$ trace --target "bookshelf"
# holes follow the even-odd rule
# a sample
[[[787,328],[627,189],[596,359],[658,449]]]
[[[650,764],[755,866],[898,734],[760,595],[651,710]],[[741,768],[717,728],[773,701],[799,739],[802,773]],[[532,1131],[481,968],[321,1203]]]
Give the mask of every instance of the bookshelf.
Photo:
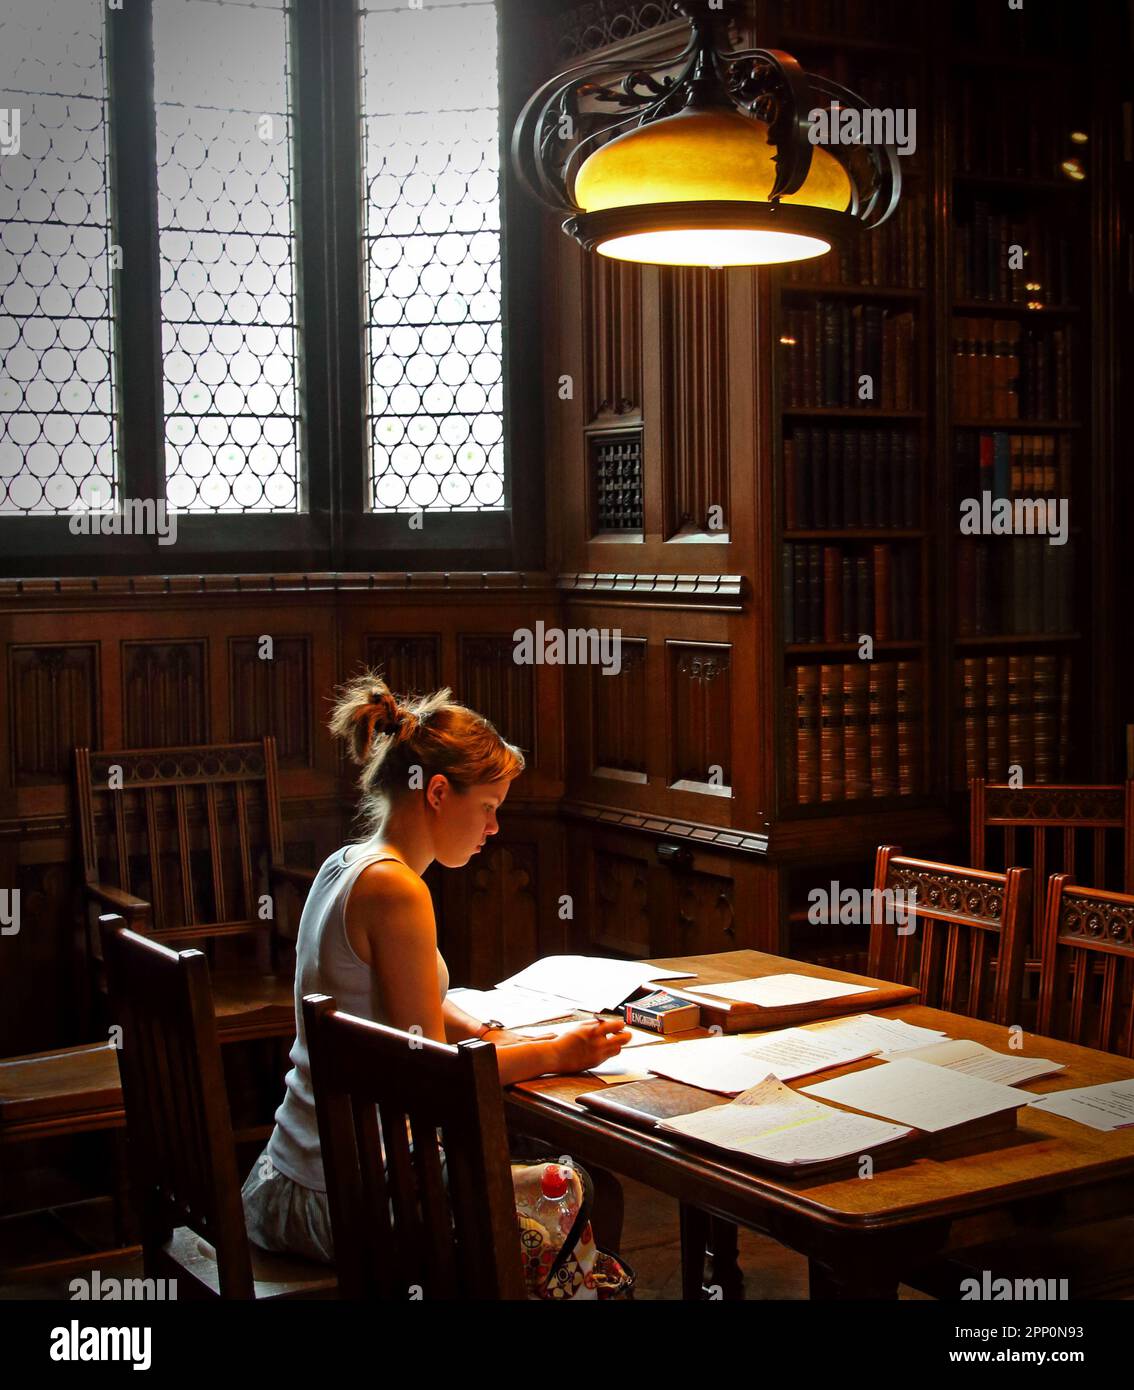
[[[1036,0],[1020,11],[962,0],[945,7],[903,7],[852,0],[771,0],[756,7],[757,35],[885,108],[907,101],[918,108],[918,149],[903,167],[901,212],[847,253],[768,272],[773,515],[770,532],[776,603],[772,673],[781,683],[776,770],[780,834],[792,825],[802,862],[785,876],[791,953],[861,969],[862,939],[856,928],[811,924],[801,903],[816,881],[816,863],[861,879],[863,862],[846,850],[855,822],[880,824],[905,807],[912,837],[931,807],[946,808],[962,826],[969,777],[1003,780],[1018,766],[1024,781],[1105,780],[1116,767],[1118,748],[1108,610],[1114,583],[1110,514],[1114,432],[1112,303],[1106,232],[1118,223],[1107,174],[1117,166],[1117,100],[1087,56],[1106,51],[1106,27],[1086,11]],[[1065,544],[1049,545],[1047,535],[961,534],[961,503],[985,493],[1011,501],[1067,500]],[[875,402],[848,401],[847,382],[881,371],[881,393]],[[852,630],[875,639],[866,661]]]

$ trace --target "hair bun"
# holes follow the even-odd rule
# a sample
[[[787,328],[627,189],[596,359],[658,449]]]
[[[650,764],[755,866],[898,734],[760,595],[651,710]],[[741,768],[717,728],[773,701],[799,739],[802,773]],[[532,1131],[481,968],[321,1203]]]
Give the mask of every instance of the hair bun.
[[[375,733],[392,734],[400,731],[405,713],[399,706],[396,698],[390,690],[384,687],[376,687],[371,693],[370,702],[361,709],[360,716],[366,718],[371,730],[371,736]]]

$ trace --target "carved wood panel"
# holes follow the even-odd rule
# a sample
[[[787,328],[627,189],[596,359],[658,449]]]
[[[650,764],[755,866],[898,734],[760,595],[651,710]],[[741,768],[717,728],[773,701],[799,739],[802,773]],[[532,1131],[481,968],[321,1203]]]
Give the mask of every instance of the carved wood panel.
[[[97,648],[93,645],[70,646],[13,646],[9,651],[9,715],[10,763],[13,783],[23,786],[69,782],[73,747],[97,744]]]
[[[531,665],[518,665],[514,659],[514,644],[511,634],[489,634],[485,635],[461,635],[458,644],[458,698],[492,722],[502,736],[522,749],[530,765],[535,764],[535,717],[533,669]]]
[[[670,905],[671,918],[669,939],[664,949],[669,953],[671,941],[674,954],[697,954],[732,950],[737,948],[734,906],[734,884],[731,878],[698,871],[672,872],[662,892],[662,900]],[[670,870],[658,869],[659,873],[670,874]]]
[[[727,280],[719,271],[694,268],[666,268],[661,271],[661,305],[665,455],[663,465],[664,521],[667,538],[683,534],[726,535],[730,529],[728,457]]]
[[[608,675],[597,667],[591,669],[593,748],[593,766],[598,772],[631,774],[637,779],[645,778],[647,771],[646,641],[623,638],[621,642],[621,665],[618,674]]]
[[[277,741],[277,754],[280,767],[310,766],[312,745],[311,730],[312,717],[309,638],[304,637],[278,637],[273,639],[270,659],[262,655],[261,638],[234,638],[229,640],[229,684],[231,737],[235,740],[251,740],[273,734]]]
[[[670,690],[672,769],[672,783],[690,790],[727,795],[731,786],[731,647],[727,645],[671,642],[667,644]]]
[[[529,964],[539,956],[537,846],[509,841],[490,845],[470,865],[464,953],[469,969],[469,982],[476,987],[489,987]]]
[[[153,748],[205,743],[209,742],[205,644],[204,640],[171,642],[127,642],[122,647],[124,710],[124,743],[130,748]]]
[[[587,357],[585,408],[587,420],[613,415],[626,415],[641,411],[642,389],[641,333],[642,307],[641,267],[601,256],[583,254],[582,259],[583,309],[583,340]]]
[[[366,664],[381,670],[391,690],[400,695],[428,694],[437,689],[440,683],[439,638],[434,635],[381,635],[371,634],[365,638]]]
[[[651,914],[649,908],[651,866],[647,858],[596,849],[593,856],[594,888],[589,935],[591,943],[606,950],[637,957],[649,956],[651,937]]]

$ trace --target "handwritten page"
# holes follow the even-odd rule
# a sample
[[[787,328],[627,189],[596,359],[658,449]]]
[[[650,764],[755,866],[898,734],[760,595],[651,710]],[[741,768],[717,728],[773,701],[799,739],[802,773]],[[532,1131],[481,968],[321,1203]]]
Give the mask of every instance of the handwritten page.
[[[803,1088],[807,1095],[836,1102],[928,1132],[935,1132],[1027,1104],[1027,1095],[1009,1087],[920,1061],[912,1061],[901,1057],[866,1069]]]
[[[870,986],[849,983],[790,973],[784,973],[757,978],[709,984],[686,985],[681,987],[681,993],[710,996],[765,1007],[777,1007],[833,999],[872,991]]]
[[[650,1051],[643,1060],[652,1072],[691,1085],[729,1095],[741,1093],[769,1074],[785,1081],[863,1059],[872,1053],[859,1046],[827,1041],[802,1029],[792,1028],[764,1034],[714,1037],[674,1043]]]
[[[447,996],[460,1008],[479,1020],[496,1019],[510,1029],[561,1018],[572,1011],[571,1005],[564,999],[534,991],[515,989],[502,986],[486,991],[463,988],[449,989]]]
[[[744,1092],[734,1102],[657,1122],[658,1128],[690,1136],[722,1148],[781,1163],[803,1166],[867,1152],[879,1145],[909,1135],[909,1129],[864,1116],[848,1114],[810,1100],[789,1089],[771,1075]]]
[[[1054,1074],[1065,1069],[1064,1065],[1047,1059],[1000,1053],[972,1040],[947,1040],[904,1052],[904,1058],[926,1062],[968,1075],[1009,1086],[1019,1085],[1027,1081]]]
[[[859,1014],[807,1025],[806,1031],[844,1042],[848,1045],[859,1045],[882,1054],[894,1054],[945,1040],[943,1031],[908,1024],[902,1020],[865,1014]]]
[[[1122,1081],[1060,1091],[1033,1099],[1029,1107],[1060,1115],[1100,1131],[1110,1131],[1134,1127],[1134,1078]]]
[[[640,961],[623,961],[577,955],[555,955],[542,958],[501,983],[501,987],[508,986],[527,989],[569,1000],[576,1007],[591,1011],[614,1010],[625,1000],[647,984],[656,981],[684,978],[693,973],[661,969]]]

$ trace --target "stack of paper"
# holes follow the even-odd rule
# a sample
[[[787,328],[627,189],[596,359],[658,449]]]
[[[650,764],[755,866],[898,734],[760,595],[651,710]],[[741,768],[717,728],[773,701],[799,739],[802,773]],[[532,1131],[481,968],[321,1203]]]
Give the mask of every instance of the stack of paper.
[[[913,1061],[901,1058],[803,1088],[808,1095],[836,1102],[928,1132],[937,1132],[1027,1104],[1028,1096],[1010,1087],[966,1075],[922,1061]]]
[[[871,986],[836,981],[791,973],[784,973],[745,980],[683,986],[672,992],[691,997],[700,1003],[706,997],[713,1001],[726,1000],[766,1007],[779,1007],[845,997],[859,993],[871,992]]]
[[[1100,1131],[1109,1131],[1134,1127],[1134,1078],[1122,1081],[1060,1091],[1034,1099],[1030,1103],[1031,1108],[1060,1115]]]
[[[535,991],[567,1001],[571,1007],[590,1011],[613,1010],[647,984],[657,981],[685,978],[693,973],[662,969],[642,962],[612,960],[574,955],[557,955],[543,958],[501,983],[501,987],[512,987]]]
[[[806,1031],[845,1043],[861,1045],[883,1055],[903,1052],[941,1041],[945,1038],[945,1032],[908,1024],[902,1020],[866,1014],[860,1014],[807,1025]]]
[[[926,1062],[968,1075],[1009,1086],[1017,1085],[1064,1070],[1064,1065],[1046,1059],[1025,1057],[997,1052],[971,1040],[948,1040],[904,1052],[903,1058]]]
[[[659,1128],[693,1137],[721,1148],[788,1165],[803,1166],[861,1154],[909,1134],[909,1129],[863,1116],[849,1114],[807,1099],[769,1076],[730,1103],[657,1122]]]
[[[644,1060],[652,1072],[700,1088],[730,1095],[740,1094],[770,1074],[783,1081],[857,1061],[872,1055],[874,1050],[855,1043],[848,1044],[837,1038],[829,1041],[822,1035],[797,1027],[768,1033],[713,1037],[673,1043],[649,1051]]]

